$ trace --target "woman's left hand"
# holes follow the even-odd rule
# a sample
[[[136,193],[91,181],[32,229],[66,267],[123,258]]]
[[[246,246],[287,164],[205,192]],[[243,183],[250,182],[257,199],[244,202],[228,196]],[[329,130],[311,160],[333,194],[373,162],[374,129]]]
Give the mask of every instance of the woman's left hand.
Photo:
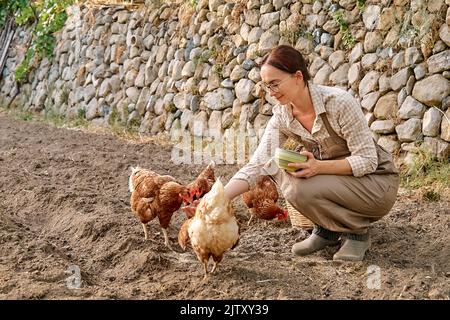
[[[301,169],[295,172],[287,172],[290,174],[295,177],[300,178],[309,178],[319,174],[319,169],[320,161],[315,159],[313,154],[312,153],[307,151],[302,151],[304,152],[300,152],[300,154],[307,156],[307,161],[302,163],[289,163],[288,165],[289,167],[293,167],[299,169]]]

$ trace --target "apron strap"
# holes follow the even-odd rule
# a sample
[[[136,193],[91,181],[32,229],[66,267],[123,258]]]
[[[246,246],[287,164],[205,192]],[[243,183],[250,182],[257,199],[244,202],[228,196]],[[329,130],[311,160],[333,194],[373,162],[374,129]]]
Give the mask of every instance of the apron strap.
[[[374,174],[384,174],[399,173],[395,166],[392,159],[392,155],[387,151],[383,148],[373,139],[374,144],[377,150],[378,166]],[[337,134],[333,129],[330,124],[327,118],[326,113],[321,113],[320,115],[327,130],[330,136],[334,139],[341,140],[346,144],[345,140],[339,136]]]
[[[325,126],[330,136],[331,137],[335,139],[341,140],[346,143],[346,140],[340,137],[334,130],[330,124],[326,115],[326,112],[322,113],[320,115]]]

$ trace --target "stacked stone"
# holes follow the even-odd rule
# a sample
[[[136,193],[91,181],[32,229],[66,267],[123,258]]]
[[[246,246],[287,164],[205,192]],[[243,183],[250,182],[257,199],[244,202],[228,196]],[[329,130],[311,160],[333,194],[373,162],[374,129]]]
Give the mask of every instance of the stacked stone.
[[[353,94],[360,102],[377,142],[392,152],[414,152],[418,144],[423,142],[441,159],[450,155],[450,80],[450,0],[397,0],[365,1],[364,7],[360,7],[357,0],[300,0],[255,0],[245,1],[199,0],[195,8],[186,1],[158,4],[151,0],[145,10],[129,11],[122,7],[98,8],[70,7],[68,20],[63,30],[57,34],[58,44],[52,61],[45,59],[21,88],[18,103],[32,110],[51,109],[72,119],[81,115],[98,124],[106,124],[112,115],[125,123],[139,123],[141,133],[155,134],[167,131],[174,139],[185,131],[196,136],[225,138],[234,130],[244,130],[251,136],[259,138],[272,114],[273,99],[261,89],[258,63],[263,55],[278,44],[292,44],[306,56],[314,83],[339,87]],[[1,83],[1,96],[6,103],[17,91],[12,72],[23,57],[18,45],[26,43],[30,33],[21,30],[9,55]],[[347,32],[335,17],[339,13],[348,26]],[[349,33],[355,44],[348,43]]]

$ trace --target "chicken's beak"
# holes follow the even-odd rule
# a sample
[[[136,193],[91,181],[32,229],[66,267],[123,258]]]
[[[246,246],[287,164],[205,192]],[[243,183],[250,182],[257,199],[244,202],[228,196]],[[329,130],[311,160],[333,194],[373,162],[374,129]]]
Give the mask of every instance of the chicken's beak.
[[[183,194],[179,194],[179,195],[181,198],[183,202],[184,206],[186,206],[190,204],[191,202],[192,204],[192,198],[191,193],[189,190],[187,193]]]

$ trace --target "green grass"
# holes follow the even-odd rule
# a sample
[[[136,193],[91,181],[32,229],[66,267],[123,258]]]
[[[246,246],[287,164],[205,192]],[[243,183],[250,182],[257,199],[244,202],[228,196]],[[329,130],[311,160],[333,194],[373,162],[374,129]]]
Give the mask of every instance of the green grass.
[[[121,139],[143,143],[155,143],[161,145],[173,145],[168,134],[162,133],[155,135],[141,135],[138,130],[139,130],[140,121],[137,120],[127,124],[122,121],[118,112],[117,108],[112,108],[108,121],[109,127],[100,127],[92,124],[86,120],[86,109],[83,107],[79,107],[76,118],[69,120],[64,115],[60,115],[53,111],[49,106],[42,116],[42,114],[34,112],[18,107],[7,109],[0,100],[0,113],[4,113],[16,119],[19,119],[27,121],[44,122],[57,127],[70,128],[79,128],[92,133],[105,134],[111,134]]]
[[[58,113],[52,108],[47,108],[49,109],[45,109],[44,117],[44,121],[48,123],[50,123],[58,127],[59,127],[65,124],[67,121],[65,116]]]
[[[403,169],[400,174],[401,178],[401,186],[408,189],[419,189],[423,191],[423,200],[430,201],[437,201],[441,199],[441,195],[446,194],[450,189],[450,163],[448,159],[438,159],[428,150],[423,147],[418,148],[418,152],[414,158],[413,164],[408,168]]]
[[[29,110],[25,110],[24,108],[19,108],[14,102],[8,109],[8,107],[4,105],[0,105],[0,110],[5,112],[10,115],[16,119],[19,119],[25,121],[30,121],[34,120],[37,115]]]
[[[136,140],[139,136],[139,129],[141,122],[136,119],[127,124],[123,122],[120,118],[119,112],[116,107],[113,107],[109,115],[108,120],[108,124],[110,129],[113,134],[119,137]]]
[[[360,11],[363,12],[365,8],[365,4],[366,0],[357,0],[357,6]]]
[[[334,19],[338,23],[340,27],[340,31],[342,35],[342,39],[341,48],[345,49],[349,49],[353,48],[356,43],[356,39],[355,39],[350,31],[348,22],[344,19],[344,11],[345,10],[341,9],[332,14]]]
[[[19,119],[26,121],[32,121],[34,118],[34,114],[32,112],[28,111],[22,111],[18,113],[17,112],[16,117]]]
[[[77,116],[74,120],[70,121],[71,125],[75,127],[87,127],[89,123],[86,119],[86,110],[84,107],[77,109]]]

